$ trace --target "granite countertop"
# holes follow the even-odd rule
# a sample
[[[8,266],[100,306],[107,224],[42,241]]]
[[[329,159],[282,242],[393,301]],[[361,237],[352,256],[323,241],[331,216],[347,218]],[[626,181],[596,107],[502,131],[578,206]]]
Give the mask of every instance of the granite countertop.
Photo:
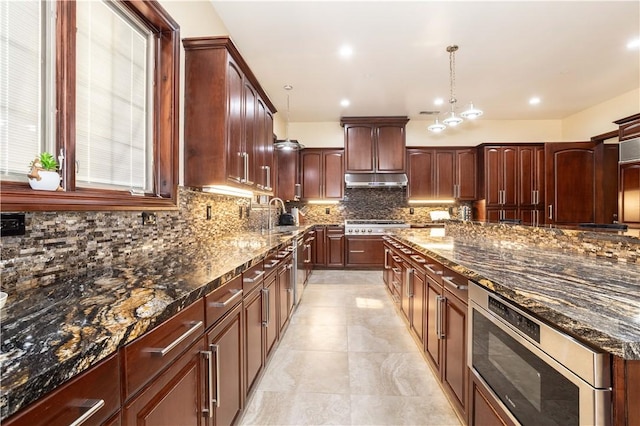
[[[10,296],[0,314],[1,349],[0,354],[0,419],[5,418],[34,401],[68,379],[82,372],[143,334],[265,257],[269,251],[289,245],[293,237],[303,232],[307,227],[287,227],[271,234],[249,233],[212,241],[210,245],[199,250],[197,255],[176,251],[160,257],[133,260],[127,264],[91,272],[85,275],[57,281],[45,286],[19,292]]]
[[[604,258],[598,258],[560,250],[538,248],[522,243],[492,239],[470,239],[442,236],[432,236],[429,230],[413,230],[394,231],[393,235],[417,250],[432,256],[446,266],[514,302],[580,339],[600,349],[628,360],[640,360],[640,265],[621,262]]]

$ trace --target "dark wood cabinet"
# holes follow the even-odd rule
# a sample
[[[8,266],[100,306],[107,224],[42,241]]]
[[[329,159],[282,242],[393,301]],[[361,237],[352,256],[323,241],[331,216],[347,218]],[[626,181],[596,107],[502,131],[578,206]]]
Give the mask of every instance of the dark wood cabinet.
[[[344,261],[345,239],[344,227],[340,226],[327,226],[326,228],[325,245],[325,254],[326,266],[339,268],[344,267],[345,263]]]
[[[268,273],[264,281],[263,297],[263,301],[265,308],[265,320],[264,324],[265,332],[265,350],[265,357],[268,358],[271,354],[279,337],[278,319],[279,287],[277,281],[277,275],[275,271]]]
[[[618,137],[620,142],[621,141],[633,139],[640,137],[640,114],[636,114],[631,116],[623,118],[619,120],[614,121],[615,124],[618,124],[619,128]]]
[[[301,188],[299,170],[299,163],[300,153],[296,151],[290,151],[281,150],[276,151],[277,173],[277,183],[275,189],[276,196],[286,201],[298,201],[301,195]]]
[[[305,149],[301,154],[302,198],[306,200],[313,199],[342,199],[344,195],[344,150],[340,149]]]
[[[281,335],[284,329],[287,325],[293,309],[293,285],[292,274],[293,260],[291,254],[288,254],[282,261],[277,273],[279,297],[278,316],[278,322]]]
[[[620,189],[619,193],[620,201],[619,209],[620,213],[620,221],[624,223],[630,223],[635,224],[640,223],[640,162],[620,164],[619,175]]]
[[[538,226],[545,223],[544,219],[545,191],[544,181],[545,175],[545,159],[544,146],[526,146],[518,147],[518,169],[519,167],[518,191],[519,219],[526,225]]]
[[[243,310],[245,329],[245,388],[248,394],[252,389],[257,378],[262,371],[266,360],[265,351],[265,335],[264,324],[266,320],[265,315],[262,280],[260,280],[260,285],[252,290],[245,298],[243,304]]]
[[[115,354],[109,357],[87,371],[72,379],[44,397],[23,410],[3,421],[2,425],[17,426],[68,426],[91,410],[95,413],[87,419],[87,424],[100,425],[107,421],[120,407],[119,357]],[[99,404],[102,400],[104,405]]]
[[[509,420],[505,412],[494,402],[492,397],[487,396],[488,392],[480,381],[471,373],[469,373],[470,377],[469,408],[469,418],[468,422],[469,426],[514,426],[514,423]]]
[[[377,268],[382,268],[384,263],[384,258],[383,241],[381,236],[345,236],[345,266],[350,267]]]
[[[340,124],[344,127],[345,147],[345,173],[405,173],[405,150],[406,140],[405,129],[408,117],[342,117]]]
[[[228,37],[184,38],[185,58],[185,171],[184,182],[186,186],[202,187],[221,185],[248,189],[271,194],[271,185],[274,176],[272,147],[273,119],[274,108],[236,48]]]
[[[424,308],[425,298],[426,278],[423,270],[420,268],[412,266],[412,271],[407,277],[407,289],[410,293],[411,301],[409,320],[410,329],[422,344],[424,341]]]
[[[440,372],[442,344],[440,336],[440,326],[441,318],[440,314],[442,294],[443,293],[442,284],[429,274],[426,275],[425,300],[425,330],[424,347],[427,358],[434,370]]]
[[[326,236],[327,232],[327,227],[323,225],[314,226],[315,236],[313,253],[314,255],[313,259],[314,267],[317,266],[322,267],[327,265],[327,245],[328,241]]]
[[[475,148],[446,149],[442,148],[407,148],[407,153],[408,197],[414,199],[444,199],[475,200],[477,196],[476,172],[477,162]]]
[[[481,151],[484,162],[484,196],[487,208],[507,206],[517,206],[517,147],[507,146],[484,146]]]
[[[467,371],[467,301],[460,299],[447,289],[447,280],[445,285],[444,297],[446,301],[443,305],[443,326],[444,336],[442,370],[442,381],[445,389],[450,395],[460,413],[466,413],[467,389],[468,380]],[[466,286],[466,280],[463,284],[455,284],[461,286]]]
[[[211,425],[229,425],[233,423],[242,410],[244,401],[243,368],[242,356],[243,352],[243,311],[242,306],[240,302],[206,334],[206,342],[207,350],[211,352],[212,360],[212,368],[209,372],[212,376],[213,390],[207,397],[214,399],[212,420]]]

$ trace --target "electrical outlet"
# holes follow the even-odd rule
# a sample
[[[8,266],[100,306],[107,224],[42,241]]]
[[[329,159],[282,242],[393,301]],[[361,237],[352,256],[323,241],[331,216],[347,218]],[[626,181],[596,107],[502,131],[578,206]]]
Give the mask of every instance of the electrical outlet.
[[[242,219],[243,217],[243,207],[241,206],[239,206],[239,218]]]
[[[330,214],[330,208],[326,207],[328,208],[325,208],[325,214],[328,214],[326,215]]]
[[[413,207],[411,207],[409,211],[409,214],[412,215],[416,212],[415,211]]]
[[[247,219],[249,218],[250,214],[251,208],[250,206],[246,206],[245,209],[245,215]]]
[[[0,230],[0,235],[4,237],[5,236],[16,236],[25,235],[25,213],[4,213],[1,215]]]
[[[212,206],[208,205],[206,207],[206,220],[211,220],[212,218],[212,212],[211,207]]]
[[[142,224],[145,225],[155,225],[157,222],[157,217],[155,213],[151,212],[142,212]]]

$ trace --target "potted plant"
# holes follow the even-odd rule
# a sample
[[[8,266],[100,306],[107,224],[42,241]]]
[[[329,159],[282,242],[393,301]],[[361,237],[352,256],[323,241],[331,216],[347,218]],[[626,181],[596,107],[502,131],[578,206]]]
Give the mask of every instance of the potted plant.
[[[58,170],[58,163],[53,155],[47,152],[43,152],[31,162],[30,166],[31,170],[28,176],[29,183],[32,189],[39,190],[46,190],[51,191],[62,190],[60,183],[61,179]]]

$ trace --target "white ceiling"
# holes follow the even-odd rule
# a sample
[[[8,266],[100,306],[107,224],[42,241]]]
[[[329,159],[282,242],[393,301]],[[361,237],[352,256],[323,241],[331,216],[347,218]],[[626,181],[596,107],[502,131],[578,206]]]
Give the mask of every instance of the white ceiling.
[[[295,122],[318,121],[338,121],[341,116],[406,115],[413,119],[433,119],[418,113],[427,110],[448,110],[448,104],[438,107],[432,103],[435,97],[449,98],[449,60],[446,46],[456,43],[460,47],[456,55],[456,92],[459,112],[471,101],[485,112],[485,119],[560,119],[640,87],[640,49],[628,49],[625,44],[640,36],[640,1],[408,1],[211,1],[241,53],[280,112],[286,112],[286,84],[294,85],[290,95],[290,121]],[[337,53],[344,42],[353,47],[354,55],[345,61]],[[534,95],[541,97],[542,103],[532,107],[527,101]],[[352,104],[344,109],[339,102],[347,97]]]

